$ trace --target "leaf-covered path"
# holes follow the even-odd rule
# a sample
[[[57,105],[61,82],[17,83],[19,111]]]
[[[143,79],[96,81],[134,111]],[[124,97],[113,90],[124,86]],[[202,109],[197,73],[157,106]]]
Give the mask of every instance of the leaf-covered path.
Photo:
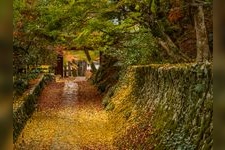
[[[86,78],[78,77],[80,78],[61,79],[48,85],[44,90],[41,95],[38,104],[37,109],[31,118],[28,122],[14,146],[14,149],[19,150],[79,150],[92,149],[105,150],[114,149],[110,146],[112,145],[113,131],[108,122],[107,113],[103,109],[101,105],[101,96],[93,86],[84,79]]]

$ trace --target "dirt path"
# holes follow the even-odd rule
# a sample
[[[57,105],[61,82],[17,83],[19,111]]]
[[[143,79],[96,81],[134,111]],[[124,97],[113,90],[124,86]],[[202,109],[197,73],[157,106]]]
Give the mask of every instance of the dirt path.
[[[113,133],[108,122],[107,114],[103,109],[101,105],[101,95],[97,92],[95,88],[86,81],[85,82],[85,78],[72,78],[58,81],[50,84],[45,88],[40,97],[37,112],[36,110],[32,117],[28,122],[15,145],[14,144],[14,149],[19,150],[84,150],[88,149],[99,150],[108,150],[112,149],[111,144]]]

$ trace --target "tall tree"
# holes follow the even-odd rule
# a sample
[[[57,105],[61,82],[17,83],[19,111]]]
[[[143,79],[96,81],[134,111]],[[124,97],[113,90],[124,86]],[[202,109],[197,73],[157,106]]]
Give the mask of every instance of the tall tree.
[[[194,4],[196,7],[196,11],[194,15],[194,19],[196,35],[197,45],[196,43],[197,50],[197,54],[196,61],[199,62],[203,62],[208,61],[210,57],[210,53],[208,39],[208,35],[206,29],[204,13],[203,7],[203,3],[197,3],[196,0],[193,0]]]

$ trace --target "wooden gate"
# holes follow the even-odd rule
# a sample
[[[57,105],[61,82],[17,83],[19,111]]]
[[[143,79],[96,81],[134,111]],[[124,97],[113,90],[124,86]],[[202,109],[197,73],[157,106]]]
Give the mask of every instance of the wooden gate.
[[[61,75],[63,78],[63,56],[59,54],[57,57],[57,65],[55,69],[55,74],[57,75]]]

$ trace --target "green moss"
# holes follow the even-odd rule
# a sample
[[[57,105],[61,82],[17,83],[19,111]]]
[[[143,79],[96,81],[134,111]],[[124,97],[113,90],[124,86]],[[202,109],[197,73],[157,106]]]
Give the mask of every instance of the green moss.
[[[212,134],[212,130],[208,128],[212,122],[212,116],[211,114],[213,109],[212,82],[211,69],[210,65],[198,64],[181,64],[173,65],[168,64],[164,65],[135,66],[128,68],[125,77],[121,78],[117,86],[112,95],[108,97],[108,106],[115,105],[115,108],[110,113],[113,123],[118,125],[117,130],[120,134],[115,140],[116,145],[119,148],[126,148],[135,147],[137,150],[139,144],[152,146],[156,149],[162,150],[167,149],[185,149],[183,150],[202,149],[212,146]],[[151,125],[151,131],[146,131],[148,127],[141,127],[144,125]],[[133,136],[135,135],[140,138],[146,134],[141,142]],[[206,139],[210,143],[205,143]],[[134,128],[138,130],[131,130]],[[131,141],[130,137],[133,137]]]
[[[106,107],[105,109],[108,111],[112,111],[115,107],[116,106],[112,103],[109,103]]]

